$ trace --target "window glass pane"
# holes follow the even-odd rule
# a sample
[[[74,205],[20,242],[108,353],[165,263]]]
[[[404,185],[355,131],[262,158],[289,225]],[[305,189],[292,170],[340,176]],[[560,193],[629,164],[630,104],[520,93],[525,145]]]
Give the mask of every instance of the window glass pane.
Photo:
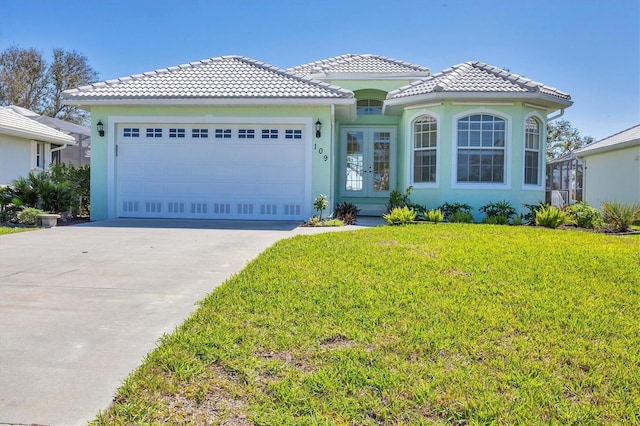
[[[469,145],[468,136],[469,138],[468,132],[464,131],[459,131],[458,134],[458,146],[467,146]]]
[[[475,131],[471,131],[470,133],[469,140],[469,145],[472,146],[477,147],[475,146],[480,146],[481,138],[480,132]]]

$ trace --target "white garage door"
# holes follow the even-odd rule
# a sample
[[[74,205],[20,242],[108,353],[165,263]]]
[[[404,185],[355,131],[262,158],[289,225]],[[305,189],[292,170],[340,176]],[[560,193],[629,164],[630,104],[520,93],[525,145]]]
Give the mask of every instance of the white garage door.
[[[303,125],[187,125],[127,124],[118,126],[117,159],[117,212],[119,217],[290,220],[302,220],[305,213],[305,138]]]

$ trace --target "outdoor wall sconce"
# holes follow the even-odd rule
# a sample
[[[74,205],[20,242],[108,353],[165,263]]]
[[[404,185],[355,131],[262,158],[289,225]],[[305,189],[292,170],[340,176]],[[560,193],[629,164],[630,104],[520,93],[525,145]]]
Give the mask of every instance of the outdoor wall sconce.
[[[105,133],[104,130],[104,126],[100,119],[97,124],[97,128],[99,136],[102,137],[103,137]]]
[[[316,137],[319,138],[321,137],[321,128],[322,124],[319,119],[318,119],[315,124],[316,133]]]

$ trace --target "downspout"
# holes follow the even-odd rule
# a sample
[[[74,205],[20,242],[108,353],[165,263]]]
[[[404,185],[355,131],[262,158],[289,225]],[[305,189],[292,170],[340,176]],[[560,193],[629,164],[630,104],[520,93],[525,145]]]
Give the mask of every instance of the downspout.
[[[552,117],[547,117],[547,122],[554,120],[563,116],[564,114],[565,109],[563,107],[560,111],[560,113]]]
[[[330,121],[331,123],[330,128],[331,132],[330,147],[331,158],[330,165],[330,194],[329,198],[331,201],[331,215],[333,215],[333,208],[336,204],[335,193],[335,163],[337,155],[335,151],[335,104],[330,104]]]

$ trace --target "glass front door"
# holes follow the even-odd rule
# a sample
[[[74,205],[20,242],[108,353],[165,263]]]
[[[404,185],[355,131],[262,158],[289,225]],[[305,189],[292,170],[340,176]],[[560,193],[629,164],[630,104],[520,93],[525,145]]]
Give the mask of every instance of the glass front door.
[[[359,197],[388,197],[392,183],[391,180],[393,175],[392,162],[392,153],[395,142],[395,128],[343,128],[342,132],[343,174],[343,180],[342,185],[343,195]]]

